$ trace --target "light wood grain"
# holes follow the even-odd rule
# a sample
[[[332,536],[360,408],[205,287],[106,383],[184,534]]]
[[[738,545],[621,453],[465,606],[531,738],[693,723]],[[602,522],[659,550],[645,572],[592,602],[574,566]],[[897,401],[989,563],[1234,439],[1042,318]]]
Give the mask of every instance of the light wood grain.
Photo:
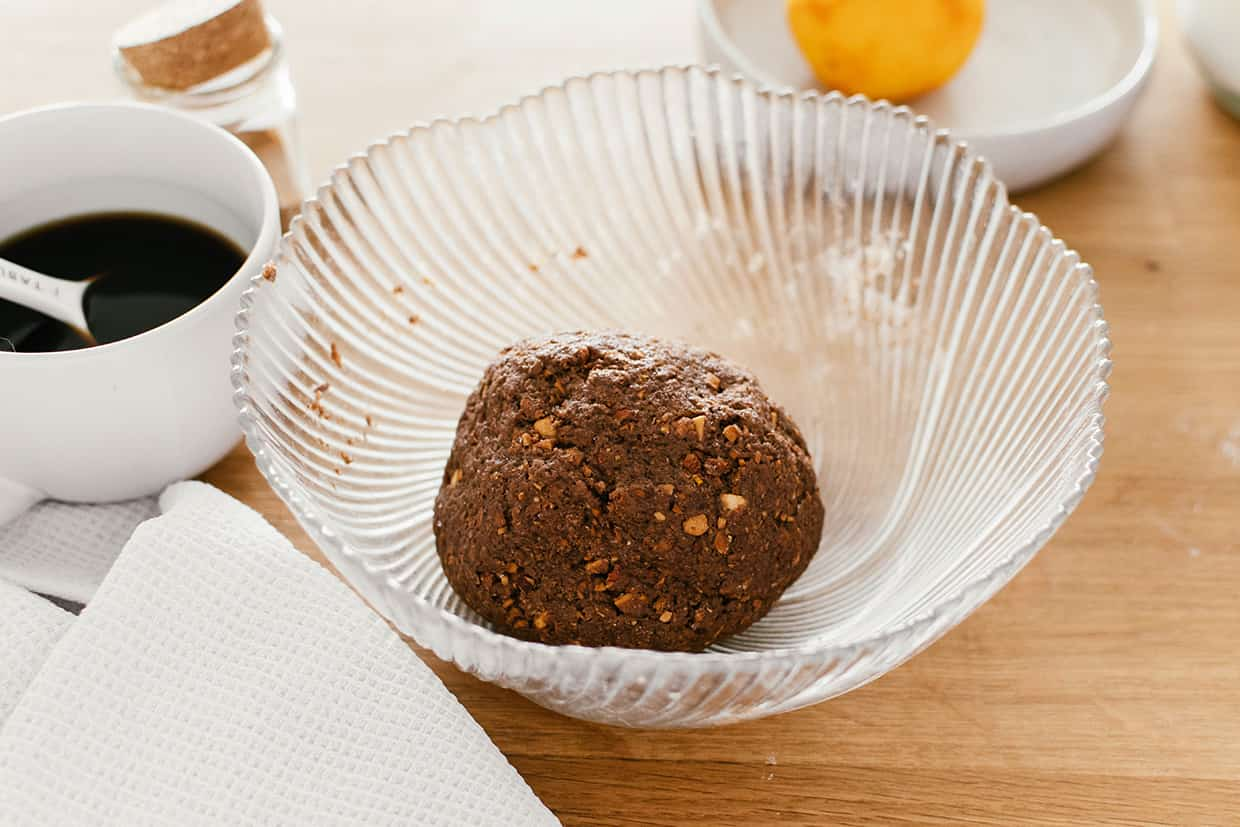
[[[1102,474],[1076,514],[1018,579],[943,640],[897,671],[843,698],[786,716],[710,731],[638,734],[562,718],[426,657],[565,824],[796,824],[983,823],[1240,824],[1240,300],[1240,126],[1214,108],[1189,63],[1169,14],[1167,26],[1154,82],[1120,141],[1104,157],[1064,180],[1020,199],[1095,266],[1113,336],[1115,365]],[[268,0],[284,22],[302,100],[303,132],[315,177],[377,137],[434,115],[485,111],[565,75],[619,65],[646,65],[693,60],[692,2],[651,0],[606,3],[419,0],[414,3]],[[8,0],[0,29],[0,110],[112,93],[106,46],[111,28],[148,0],[103,0],[83,6],[67,0]],[[322,560],[239,448],[205,478],[257,508],[311,556]]]

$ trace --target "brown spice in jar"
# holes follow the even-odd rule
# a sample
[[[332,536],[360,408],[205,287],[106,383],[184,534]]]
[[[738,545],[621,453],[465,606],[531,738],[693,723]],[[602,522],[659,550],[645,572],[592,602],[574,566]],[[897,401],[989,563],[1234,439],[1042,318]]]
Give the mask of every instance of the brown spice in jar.
[[[292,219],[299,211],[302,198],[302,194],[292,171],[292,165],[287,144],[278,129],[267,129],[233,133],[251,149],[267,169],[273,181],[279,201],[280,216],[282,230],[286,231]]]

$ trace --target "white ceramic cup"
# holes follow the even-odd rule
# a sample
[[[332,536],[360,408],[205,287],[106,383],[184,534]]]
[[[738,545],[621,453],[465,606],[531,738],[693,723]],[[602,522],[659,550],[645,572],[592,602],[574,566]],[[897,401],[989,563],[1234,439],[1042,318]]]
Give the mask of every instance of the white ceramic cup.
[[[228,373],[234,320],[242,291],[270,257],[280,236],[278,207],[272,181],[254,154],[226,131],[173,111],[140,104],[65,104],[20,113],[0,119],[0,239],[58,218],[103,211],[145,211],[183,217],[211,227],[249,252],[241,268],[212,296],[177,319],[127,340],[75,351],[48,353],[0,352],[0,525],[45,497],[78,502],[116,501],[154,493],[170,482],[195,476],[225,455],[240,437]],[[168,261],[168,278],[176,279],[178,261]]]

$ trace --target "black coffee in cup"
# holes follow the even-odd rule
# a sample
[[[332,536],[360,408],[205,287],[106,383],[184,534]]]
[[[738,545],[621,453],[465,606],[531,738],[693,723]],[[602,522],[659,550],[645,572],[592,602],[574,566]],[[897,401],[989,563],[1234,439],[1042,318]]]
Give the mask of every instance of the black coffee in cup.
[[[99,345],[128,338],[164,324],[189,311],[220,289],[239,269],[246,255],[236,244],[206,226],[180,218],[153,213],[113,212],[81,215],[37,226],[0,242],[0,257],[41,273],[69,280],[97,279],[84,296],[84,310],[90,331]],[[77,332],[34,311],[0,299],[0,351],[45,352],[79,349],[90,344]],[[0,278],[6,277],[0,264]]]

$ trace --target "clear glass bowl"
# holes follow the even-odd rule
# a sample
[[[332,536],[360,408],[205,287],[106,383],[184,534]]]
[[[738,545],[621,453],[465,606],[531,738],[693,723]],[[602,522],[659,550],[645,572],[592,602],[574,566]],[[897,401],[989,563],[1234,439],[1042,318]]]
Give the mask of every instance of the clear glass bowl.
[[[297,219],[279,249],[274,278],[256,278],[239,315],[232,375],[247,441],[267,478],[346,579],[397,627],[447,661],[562,713],[605,723],[649,727],[714,725],[796,709],[854,689],[895,667],[952,628],[1010,579],[1062,524],[1096,474],[1101,450],[1109,342],[1090,269],[1032,216],[1013,208],[985,162],[908,109],[856,98],[765,91],[705,68],[679,67],[574,78],[481,120],[437,121],[379,143],[339,168]],[[432,530],[432,507],[463,401],[495,353],[518,337],[600,327],[642,331],[713,348],[752,368],[803,429],[815,458],[827,513],[822,546],[809,568],[759,624],[702,654],[537,645],[497,634],[459,601],[440,570]]]

